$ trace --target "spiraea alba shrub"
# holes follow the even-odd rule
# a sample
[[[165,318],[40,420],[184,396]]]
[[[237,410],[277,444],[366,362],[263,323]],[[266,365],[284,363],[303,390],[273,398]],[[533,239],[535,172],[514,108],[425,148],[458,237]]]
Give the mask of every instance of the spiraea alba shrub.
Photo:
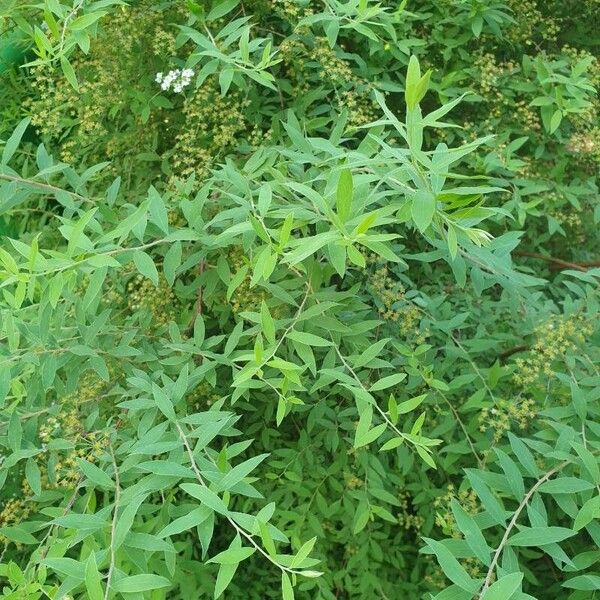
[[[598,176],[600,161],[598,5],[594,0],[160,0],[3,0],[0,7],[0,596],[7,599],[244,600],[592,600],[600,595],[600,256]]]

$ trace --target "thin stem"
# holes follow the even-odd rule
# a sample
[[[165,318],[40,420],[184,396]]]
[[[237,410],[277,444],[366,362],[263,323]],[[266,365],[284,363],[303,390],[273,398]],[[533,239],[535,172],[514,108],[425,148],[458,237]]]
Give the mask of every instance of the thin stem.
[[[115,473],[115,497],[114,510],[111,528],[110,559],[110,562],[107,576],[104,600],[108,600],[110,592],[111,583],[115,564],[115,546],[114,548],[116,526],[118,517],[118,511],[120,499],[120,481],[118,468],[112,444],[109,441],[109,448],[112,462]]]
[[[459,424],[464,434],[472,452],[480,468],[484,468],[485,462],[479,455],[476,449],[469,433],[467,429],[460,416],[454,407],[448,399],[439,389],[435,391],[440,395],[451,411]]]
[[[133,252],[146,249],[170,242],[169,240],[164,238],[135,247],[119,247],[109,251],[91,255],[80,260],[56,269],[51,269],[44,271],[30,273],[32,277],[50,275],[66,271],[70,269],[76,268],[90,260],[100,256],[110,256],[122,253]],[[8,285],[13,283],[13,280],[9,278],[0,285],[0,287],[5,287]]]
[[[479,600],[483,597],[485,593],[491,585],[494,572],[502,552],[507,544],[510,534],[516,523],[521,513],[526,506],[533,495],[541,485],[550,479],[554,475],[560,471],[572,461],[567,460],[548,472],[536,482],[523,499],[513,515],[506,529],[502,539],[495,552],[486,575],[483,586],[478,596]]]
[[[18,176],[14,176],[2,173],[0,173],[0,180],[10,181],[33,187],[53,194],[61,192],[61,193],[65,193],[76,198],[81,201],[93,203],[94,199],[84,197],[79,194],[48,184],[39,183],[32,180],[23,178]]]
[[[359,378],[354,370],[344,357],[334,340],[330,337],[331,341],[332,341],[337,354],[345,368],[347,369],[355,380],[365,392],[369,393],[367,389]],[[377,411],[393,431],[400,437],[407,440],[406,434],[399,430],[389,418],[383,409],[380,408],[377,402],[373,402],[373,405]]]
[[[70,510],[74,504],[76,500],[79,490],[83,481],[83,477],[80,477],[76,484],[72,494],[67,504],[64,508],[61,516],[65,516]],[[46,555],[48,551],[48,547],[43,547],[46,542],[54,530],[58,526],[52,525],[39,544],[39,547],[42,548],[37,562],[41,561]],[[26,571],[33,565],[29,562],[25,570]]]
[[[254,540],[252,535],[247,532],[242,528],[229,516],[225,515],[227,520],[237,533],[247,539],[252,546],[270,562],[276,566],[282,571],[293,574],[302,574],[302,571],[289,568],[279,563],[272,557]],[[182,428],[179,423],[175,421],[175,425],[190,460],[192,470],[200,484],[204,487],[208,487],[205,482],[203,477],[197,465],[192,449],[186,436]],[[212,459],[207,455],[209,459],[212,463]]]

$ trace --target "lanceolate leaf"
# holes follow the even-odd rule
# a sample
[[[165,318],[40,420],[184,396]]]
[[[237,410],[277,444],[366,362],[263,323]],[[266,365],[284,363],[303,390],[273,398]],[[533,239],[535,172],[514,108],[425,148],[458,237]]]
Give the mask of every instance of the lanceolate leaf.
[[[549,526],[547,527],[521,527],[519,532],[516,533],[508,539],[508,543],[513,546],[542,546],[553,543],[562,541],[575,535],[576,532],[564,527]]]
[[[523,573],[513,573],[500,578],[500,579],[492,584],[482,597],[482,600],[510,600],[520,588],[523,577]]]
[[[338,184],[336,195],[336,212],[342,223],[345,223],[350,215],[352,205],[353,193],[353,180],[351,171],[348,169],[343,169],[340,174]]]
[[[471,578],[466,571],[444,544],[428,538],[423,538],[434,553],[442,570],[447,578],[462,589],[471,593],[475,593],[479,586],[479,582]]]

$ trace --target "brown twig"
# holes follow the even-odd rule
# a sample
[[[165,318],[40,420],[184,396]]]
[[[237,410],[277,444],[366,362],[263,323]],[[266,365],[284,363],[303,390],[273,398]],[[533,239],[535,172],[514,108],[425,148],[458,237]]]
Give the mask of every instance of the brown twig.
[[[509,349],[499,354],[498,358],[501,363],[514,354],[528,350],[530,348],[526,345],[520,345]]]
[[[563,268],[574,269],[580,271],[585,272],[592,266],[599,266],[595,264],[583,264],[570,262],[551,256],[538,253],[522,251],[516,251],[512,253],[515,256],[528,257],[546,261],[552,263],[553,267],[550,268],[560,269]]]
[[[600,261],[591,261],[587,262],[582,262],[576,263],[579,265],[586,268],[587,269],[592,268],[596,268],[600,267]],[[549,268],[553,270],[560,269],[560,266],[559,266],[555,264],[551,264]]]

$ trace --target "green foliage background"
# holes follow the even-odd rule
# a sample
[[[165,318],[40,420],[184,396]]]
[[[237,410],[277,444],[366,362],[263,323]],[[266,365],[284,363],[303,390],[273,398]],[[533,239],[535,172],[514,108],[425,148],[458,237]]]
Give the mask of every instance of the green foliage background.
[[[48,0],[35,4],[0,0],[0,575],[3,598],[178,599],[216,598],[494,600],[593,599],[600,589],[600,404],[600,256],[598,176],[600,149],[598,0],[240,0],[192,1]]]

